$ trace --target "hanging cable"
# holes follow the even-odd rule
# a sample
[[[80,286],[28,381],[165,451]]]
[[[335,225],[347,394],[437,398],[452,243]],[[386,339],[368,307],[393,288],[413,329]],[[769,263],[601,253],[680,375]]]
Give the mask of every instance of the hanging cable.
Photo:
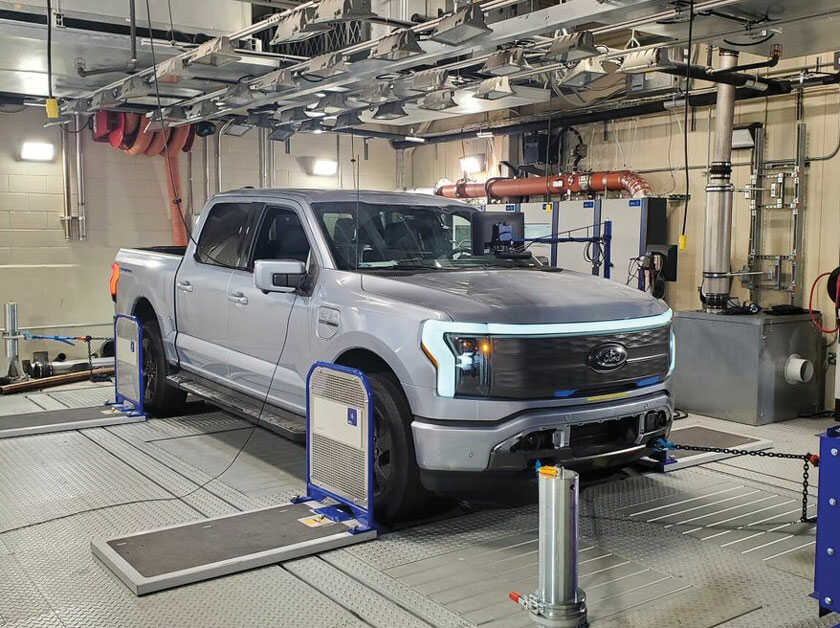
[[[812,324],[821,332],[825,334],[832,334],[837,333],[840,328],[840,316],[838,316],[838,302],[840,302],[840,275],[838,275],[837,282],[835,288],[835,326],[832,330],[824,328],[815,314],[813,307],[814,294],[817,285],[820,279],[831,275],[833,271],[822,273],[816,277],[811,286],[808,311]]]
[[[689,7],[688,34],[688,56],[686,66],[686,82],[684,91],[685,97],[684,122],[683,128],[684,148],[684,164],[685,186],[684,212],[681,233],[681,243],[685,240],[686,234],[687,218],[689,203],[689,190],[690,186],[689,167],[688,135],[689,119],[689,93],[690,89],[693,35],[694,11],[694,0],[689,0]]]

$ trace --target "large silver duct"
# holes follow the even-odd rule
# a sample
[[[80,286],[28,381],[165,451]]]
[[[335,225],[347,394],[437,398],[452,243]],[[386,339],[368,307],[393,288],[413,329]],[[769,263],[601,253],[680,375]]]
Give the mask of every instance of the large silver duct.
[[[734,188],[731,182],[731,149],[736,89],[734,85],[719,83],[717,89],[717,101],[715,111],[715,132],[709,180],[706,190],[706,201],[703,278],[704,309],[708,312],[721,312],[725,310],[730,294],[731,271],[730,264],[733,192]],[[720,50],[720,69],[725,70],[737,65],[738,53],[733,51]]]

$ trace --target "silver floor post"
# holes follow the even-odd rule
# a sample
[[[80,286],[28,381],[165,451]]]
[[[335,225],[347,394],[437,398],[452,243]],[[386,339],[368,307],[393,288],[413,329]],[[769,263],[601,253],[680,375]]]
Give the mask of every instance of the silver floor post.
[[[554,628],[580,628],[587,625],[585,595],[578,585],[578,474],[562,467],[544,466],[538,470],[539,498],[539,583],[537,592],[524,596],[511,592],[510,598],[528,610],[537,624]]]
[[[6,345],[7,370],[4,376],[14,379],[21,378],[23,374],[21,370],[19,358],[19,344],[18,311],[17,304],[13,302],[9,302],[4,305],[4,309]]]

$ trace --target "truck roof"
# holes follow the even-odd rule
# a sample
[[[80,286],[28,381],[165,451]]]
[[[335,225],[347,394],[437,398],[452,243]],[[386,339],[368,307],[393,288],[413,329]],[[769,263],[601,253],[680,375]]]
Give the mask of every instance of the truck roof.
[[[362,201],[407,204],[416,204],[440,206],[461,206],[466,209],[476,209],[470,205],[449,198],[425,194],[392,191],[370,190],[339,190],[296,188],[254,188],[246,187],[219,193],[214,197],[238,197],[243,196],[273,198],[281,197],[286,198],[295,198],[309,202],[328,202],[355,201],[357,197]]]

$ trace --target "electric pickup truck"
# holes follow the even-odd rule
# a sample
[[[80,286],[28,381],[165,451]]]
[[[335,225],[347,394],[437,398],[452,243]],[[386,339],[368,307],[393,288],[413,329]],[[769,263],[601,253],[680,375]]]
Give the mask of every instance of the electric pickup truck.
[[[668,434],[672,419],[670,380],[674,359],[671,310],[663,301],[610,280],[552,267],[523,251],[513,255],[472,245],[478,209],[446,198],[406,193],[288,189],[242,189],[214,195],[203,209],[187,246],[120,250],[112,267],[111,290],[117,313],[138,316],[143,329],[145,406],[157,415],[176,414],[189,392],[295,440],[305,437],[306,375],[314,362],[325,361],[356,368],[367,374],[375,400],[374,488],[378,515],[385,521],[416,515],[431,494],[466,495],[488,489],[495,494],[531,476],[537,462],[580,468],[623,466],[649,453],[654,440]]]

